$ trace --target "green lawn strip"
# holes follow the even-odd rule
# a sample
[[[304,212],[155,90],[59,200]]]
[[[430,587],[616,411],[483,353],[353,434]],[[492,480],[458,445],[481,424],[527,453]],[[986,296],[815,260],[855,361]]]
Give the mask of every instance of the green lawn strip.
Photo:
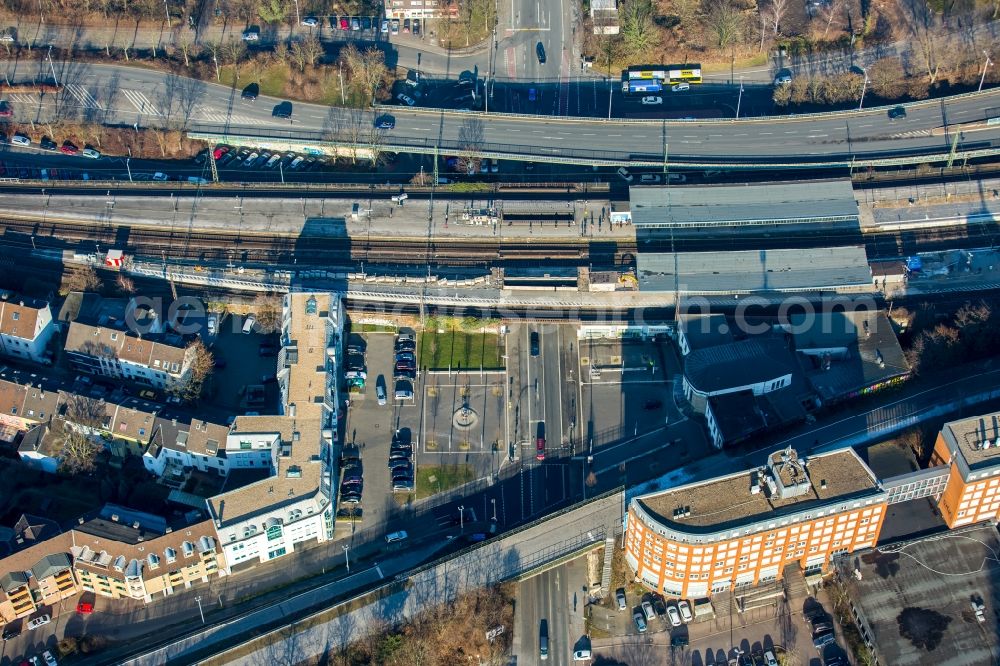
[[[416,477],[416,499],[422,499],[458,486],[473,480],[475,476],[473,469],[470,465],[462,464],[455,465],[435,466],[426,466],[418,467]]]

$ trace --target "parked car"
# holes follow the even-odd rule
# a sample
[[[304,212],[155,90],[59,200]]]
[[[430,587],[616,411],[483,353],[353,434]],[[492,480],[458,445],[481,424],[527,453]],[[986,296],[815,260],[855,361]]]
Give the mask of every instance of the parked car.
[[[528,93],[528,101],[531,102],[535,102],[537,98],[537,94],[536,89],[532,87],[533,88],[529,88]]]
[[[409,96],[403,93],[399,93],[396,97],[397,100],[404,104],[408,106],[415,106],[415,100]]]
[[[362,17],[361,22],[361,28],[364,32],[370,30],[372,26],[372,22],[370,17]]]
[[[360,31],[361,27],[361,25],[359,19],[355,17],[354,16],[351,20],[351,27],[352,31]]]
[[[11,138],[11,143],[15,145],[24,146],[30,146],[31,142],[30,138],[20,133],[15,133]]]
[[[48,614],[44,614],[30,620],[27,624],[28,630],[33,630],[50,623],[51,619]]]
[[[243,31],[242,36],[243,41],[248,42],[255,42],[259,41],[260,37],[260,32],[259,28],[253,26],[248,28]]]
[[[302,21],[302,25],[313,28],[319,26],[319,20],[315,17],[305,17]]]
[[[778,666],[778,662],[775,655],[772,651],[769,650],[764,652],[764,658],[766,666]]]
[[[412,26],[414,36],[415,35],[419,35],[420,33],[420,19],[416,18],[414,18]]]
[[[652,605],[650,601],[646,600],[641,602],[641,608],[645,616],[645,618],[649,623],[655,619],[656,615]]]
[[[389,22],[386,18],[381,21],[381,34],[385,34],[389,33]]]
[[[634,178],[630,173],[625,167],[620,167],[616,173],[620,177],[628,183],[633,182]]]
[[[15,621],[5,625],[2,634],[2,640],[5,641],[11,640],[21,634],[21,625],[19,621]]]
[[[391,24],[391,35],[399,35],[399,27],[400,27],[398,19],[392,19]]]
[[[641,98],[641,104],[646,105],[662,105],[663,101],[662,97],[658,96],[646,96]]]
[[[785,68],[780,70],[779,70],[774,79],[774,84],[777,86],[790,84],[792,81],[792,73],[790,69]]]
[[[545,461],[545,440],[544,436],[540,436],[536,438],[536,461]]]
[[[12,117],[12,106],[9,101],[3,99],[0,103],[0,117]]]
[[[60,152],[67,155],[76,155],[79,151],[77,147],[69,141],[65,141],[60,148]]]
[[[345,31],[350,29],[349,20],[347,17],[341,17],[339,25],[340,29]]]
[[[294,170],[298,170],[301,166],[304,161],[302,157],[297,157],[289,164],[289,169]]]
[[[626,597],[626,593],[624,588],[618,588],[616,591],[616,599],[619,611],[626,610],[627,606]]]
[[[682,622],[680,614],[676,606],[672,603],[667,606],[667,616],[672,626],[677,627],[681,626]]]
[[[410,23],[411,23],[409,18],[405,18],[403,22],[403,32],[406,33],[410,33]]]
[[[385,540],[388,543],[393,543],[402,541],[407,539],[409,534],[404,530],[400,530],[386,535]]]
[[[633,620],[639,633],[645,633],[647,629],[647,626],[642,612],[637,610],[633,614]]]
[[[46,666],[58,666],[57,661],[51,653],[47,650],[42,652],[42,658],[44,659]]]
[[[690,622],[693,620],[693,616],[690,605],[687,600],[680,600],[678,603],[678,608],[681,616],[684,622]]]
[[[272,155],[265,164],[265,168],[272,169],[276,167],[278,163],[281,159],[281,155],[277,153]]]
[[[659,594],[655,594],[653,597],[652,603],[657,615],[662,616],[666,616],[667,609],[665,601]]]
[[[832,630],[826,631],[828,632],[818,634],[813,636],[813,643],[817,650],[822,650],[824,646],[825,646],[836,641],[835,635]]]
[[[682,92],[690,90],[690,84],[687,82],[681,82],[671,86],[671,92]]]
[[[39,146],[44,150],[55,151],[58,147],[57,143],[47,136],[43,136],[40,141]]]

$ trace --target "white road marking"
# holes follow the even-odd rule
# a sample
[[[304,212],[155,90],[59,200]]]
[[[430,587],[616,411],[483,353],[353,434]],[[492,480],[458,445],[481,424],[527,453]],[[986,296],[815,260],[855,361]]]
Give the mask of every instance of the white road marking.
[[[161,115],[152,103],[142,92],[123,89],[121,91],[126,98],[140,113],[144,113],[150,115]]]
[[[75,84],[67,84],[66,88],[85,108],[91,108],[104,109],[104,108],[89,91],[82,86]]]

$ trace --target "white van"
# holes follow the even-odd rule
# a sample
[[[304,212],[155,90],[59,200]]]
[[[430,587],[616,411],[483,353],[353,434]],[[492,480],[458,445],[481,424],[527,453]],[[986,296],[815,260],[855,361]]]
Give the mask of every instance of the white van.
[[[254,325],[256,324],[256,320],[255,315],[251,314],[246,317],[242,330],[243,334],[249,334],[253,332]]]
[[[408,388],[397,388],[394,393],[394,399],[398,401],[401,400],[413,400],[414,398],[413,391]]]

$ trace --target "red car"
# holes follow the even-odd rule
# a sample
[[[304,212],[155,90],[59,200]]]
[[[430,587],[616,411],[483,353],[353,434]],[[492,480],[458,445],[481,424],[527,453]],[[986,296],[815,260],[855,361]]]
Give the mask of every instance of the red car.
[[[545,438],[540,436],[536,440],[536,460],[541,461],[545,460]]]
[[[90,614],[94,611],[94,607],[92,603],[80,601],[77,605],[76,612],[80,614]]]
[[[8,117],[12,116],[12,107],[8,101],[0,101],[0,117]]]
[[[229,151],[229,147],[224,146],[218,147],[214,150],[213,155],[214,160],[218,160],[222,157]]]
[[[348,19],[349,18],[343,17],[340,20],[340,29],[343,30],[348,30],[350,29],[350,25]]]
[[[64,154],[71,155],[76,155],[78,152],[78,148],[73,144],[69,142],[65,142],[60,148],[60,152]]]

